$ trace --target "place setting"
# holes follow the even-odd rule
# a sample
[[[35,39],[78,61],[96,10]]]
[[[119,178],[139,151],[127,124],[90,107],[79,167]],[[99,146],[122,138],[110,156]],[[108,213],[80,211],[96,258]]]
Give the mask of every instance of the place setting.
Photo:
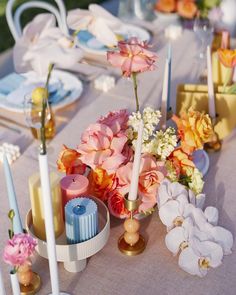
[[[169,280],[176,280],[175,295],[188,295],[189,289],[183,288],[182,281],[193,289],[193,294],[205,294],[208,284],[207,295],[218,293],[216,281],[233,283],[234,270],[232,262],[235,258],[234,231],[234,161],[229,165],[229,148],[234,140],[224,145],[225,140],[235,132],[236,88],[234,81],[236,51],[231,44],[232,34],[230,29],[220,25],[214,13],[219,16],[220,2],[178,0],[136,1],[121,1],[117,16],[99,4],[88,2],[86,7],[76,7],[67,11],[65,2],[58,0],[53,3],[27,1],[17,8],[13,18],[12,11],[14,0],[9,0],[6,9],[8,24],[14,40],[13,57],[15,71],[0,79],[0,165],[5,178],[0,180],[4,187],[1,201],[8,204],[8,210],[2,210],[2,228],[0,270],[0,295],[23,295],[43,294],[57,295],[102,294],[143,294],[144,289],[151,295],[159,293],[172,294],[174,289]],[[186,60],[193,63],[188,66],[190,76],[200,62],[204,68],[204,80],[188,83],[182,74]],[[19,16],[32,5],[49,11],[33,17],[22,30]],[[191,39],[188,49],[172,45],[186,29]],[[164,29],[154,36],[141,25],[144,20],[154,26],[160,24]],[[23,133],[22,129],[31,134],[31,141],[27,143],[27,152],[17,144]],[[65,119],[65,130],[59,129],[57,123],[61,117]],[[183,80],[176,86],[174,71]],[[234,295],[234,289],[228,288],[223,295]],[[128,82],[125,88],[117,82],[121,79]],[[140,20],[140,26],[133,24],[132,19]],[[159,40],[163,47],[155,47]],[[26,170],[32,160],[32,169]],[[7,115],[2,124],[1,116]],[[115,1],[109,0],[113,8]]]

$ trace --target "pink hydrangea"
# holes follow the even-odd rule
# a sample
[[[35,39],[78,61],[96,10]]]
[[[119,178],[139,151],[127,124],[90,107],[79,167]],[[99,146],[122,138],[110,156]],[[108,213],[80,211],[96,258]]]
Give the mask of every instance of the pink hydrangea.
[[[21,233],[14,235],[13,238],[8,240],[6,245],[4,249],[3,258],[3,259],[6,263],[11,265],[14,267],[16,267],[24,264],[28,259],[34,252],[37,244],[36,240],[32,238],[29,234]]]

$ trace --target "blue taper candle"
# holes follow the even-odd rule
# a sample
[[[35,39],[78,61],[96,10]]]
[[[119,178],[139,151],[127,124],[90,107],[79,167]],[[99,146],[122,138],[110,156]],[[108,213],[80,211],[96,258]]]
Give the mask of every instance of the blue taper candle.
[[[8,196],[10,209],[14,210],[15,215],[13,221],[13,226],[14,234],[21,233],[23,232],[23,229],[21,220],[18,207],[15,190],[14,186],[11,172],[7,157],[6,156],[4,153],[3,158],[3,162],[5,177],[6,181],[7,189]]]
[[[168,65],[169,69],[168,74],[168,86],[167,103],[167,112],[169,111],[171,106],[170,102],[171,98],[171,64],[172,54],[172,50],[171,43],[169,43],[168,48],[168,55],[167,60],[168,58]]]

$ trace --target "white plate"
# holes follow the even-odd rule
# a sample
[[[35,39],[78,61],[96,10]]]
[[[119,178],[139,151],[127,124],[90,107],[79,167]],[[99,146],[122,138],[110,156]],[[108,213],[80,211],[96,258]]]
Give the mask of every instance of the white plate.
[[[35,73],[31,72],[32,73],[22,74],[27,78],[18,89],[11,93],[7,96],[1,96],[0,101],[0,107],[12,111],[22,113],[24,112],[24,99],[25,95],[31,92],[35,87],[44,85],[42,79],[39,79]],[[52,105],[53,111],[64,107],[70,104],[79,99],[81,95],[83,90],[83,86],[81,81],[74,75],[70,73],[64,71],[58,70],[53,70],[51,78],[52,83],[56,88],[60,82],[63,86],[63,89],[69,91],[69,94],[63,99]],[[17,97],[17,101],[13,99]]]
[[[115,31],[116,35],[121,35],[128,38],[132,37],[136,37],[140,40],[149,42],[151,38],[151,37],[150,33],[146,30],[137,26],[133,25],[123,24],[120,29]],[[99,55],[105,55],[106,53],[110,48],[107,47],[102,44],[94,37],[86,41],[80,42],[77,36],[76,38],[76,42],[78,46],[87,52],[92,54]]]
[[[203,175],[204,177],[207,173],[209,168],[209,157],[207,153],[203,150],[198,150],[193,153],[193,162],[194,162],[196,166],[200,171]]]

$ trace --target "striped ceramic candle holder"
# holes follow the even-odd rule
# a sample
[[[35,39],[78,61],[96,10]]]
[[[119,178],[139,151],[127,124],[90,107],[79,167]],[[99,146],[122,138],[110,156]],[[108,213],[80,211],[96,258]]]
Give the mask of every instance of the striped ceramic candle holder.
[[[83,242],[90,239],[95,236],[98,232],[98,213],[97,206],[95,202],[89,198],[84,197],[80,197],[70,201],[66,204],[65,209],[66,235],[68,244],[74,244],[78,243]]]

